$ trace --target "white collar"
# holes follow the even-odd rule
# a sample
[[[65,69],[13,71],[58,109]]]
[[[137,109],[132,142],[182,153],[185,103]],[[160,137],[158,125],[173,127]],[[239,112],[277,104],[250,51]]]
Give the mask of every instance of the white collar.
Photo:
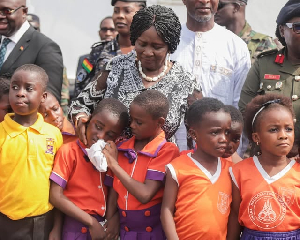
[[[217,181],[221,173],[221,161],[219,157],[218,160],[217,168],[216,172],[212,175],[211,174],[204,166],[194,159],[191,155],[191,153],[188,153],[187,155],[195,164],[207,177],[211,182],[213,184]]]
[[[9,39],[16,44],[18,43],[18,42],[24,34],[30,27],[30,25],[28,21],[26,20],[22,25],[20,29],[19,30],[15,32],[15,34],[7,38],[9,38]],[[4,39],[8,37],[3,36],[2,35],[1,43],[3,39]]]
[[[283,177],[293,166],[296,162],[295,160],[291,160],[291,162],[282,170],[273,176],[272,177],[268,175],[268,174],[263,168],[257,157],[258,156],[253,156],[253,160],[256,167],[264,179],[268,184],[270,184]]]

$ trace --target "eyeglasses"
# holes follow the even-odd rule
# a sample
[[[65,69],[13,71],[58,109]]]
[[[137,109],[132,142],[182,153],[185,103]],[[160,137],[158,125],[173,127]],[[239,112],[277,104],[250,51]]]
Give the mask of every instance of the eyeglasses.
[[[300,34],[300,22],[297,22],[293,23],[286,23],[285,25],[289,28],[293,30],[296,34]]]
[[[217,12],[218,11],[225,7],[226,5],[231,4],[236,4],[240,6],[241,6],[245,5],[243,3],[235,2],[236,1],[228,2],[223,2],[219,1],[218,6]]]
[[[0,10],[0,15],[3,16],[9,16],[13,14],[18,10],[22,8],[25,8],[25,6],[21,6],[15,9],[3,8],[5,9]]]
[[[115,28],[104,28],[106,27],[102,28],[99,30],[105,32],[109,31],[114,32],[115,30]]]

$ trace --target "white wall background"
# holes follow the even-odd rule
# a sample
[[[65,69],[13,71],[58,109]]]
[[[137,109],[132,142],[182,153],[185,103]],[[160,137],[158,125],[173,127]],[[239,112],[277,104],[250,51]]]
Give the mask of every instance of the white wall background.
[[[37,14],[40,18],[41,22],[41,31],[60,45],[63,53],[64,63],[67,68],[69,79],[74,79],[77,65],[78,57],[83,54],[88,53],[91,45],[99,40],[98,32],[100,20],[105,17],[112,14],[113,9],[110,4],[112,0],[27,0],[27,4],[29,8],[29,13]],[[288,0],[248,0],[247,12],[246,13],[248,22],[251,24],[252,28],[259,32],[274,36],[276,25],[276,18],[280,10]],[[173,8],[182,22],[186,22],[186,14],[185,7],[180,0],[148,0],[148,5],[155,4],[163,1],[163,4]],[[168,1],[176,3],[174,4],[166,4]]]

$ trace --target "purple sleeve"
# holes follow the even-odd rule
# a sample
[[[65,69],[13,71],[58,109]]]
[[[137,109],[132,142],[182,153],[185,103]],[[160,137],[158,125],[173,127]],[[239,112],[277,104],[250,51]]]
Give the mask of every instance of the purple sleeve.
[[[61,186],[64,190],[67,184],[67,181],[57,174],[58,173],[52,172],[50,176],[50,179],[54,182],[60,186]]]
[[[146,177],[146,179],[150,180],[163,181],[164,181],[165,175],[165,174],[166,173],[162,172],[156,170],[148,169]]]

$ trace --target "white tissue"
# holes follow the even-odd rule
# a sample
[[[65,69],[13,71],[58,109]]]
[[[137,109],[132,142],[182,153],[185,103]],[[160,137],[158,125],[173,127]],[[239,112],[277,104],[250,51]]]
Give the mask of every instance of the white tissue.
[[[107,170],[107,161],[102,151],[107,143],[103,140],[98,140],[97,142],[92,145],[90,149],[86,147],[86,151],[91,162],[96,168],[99,172],[106,172]]]

